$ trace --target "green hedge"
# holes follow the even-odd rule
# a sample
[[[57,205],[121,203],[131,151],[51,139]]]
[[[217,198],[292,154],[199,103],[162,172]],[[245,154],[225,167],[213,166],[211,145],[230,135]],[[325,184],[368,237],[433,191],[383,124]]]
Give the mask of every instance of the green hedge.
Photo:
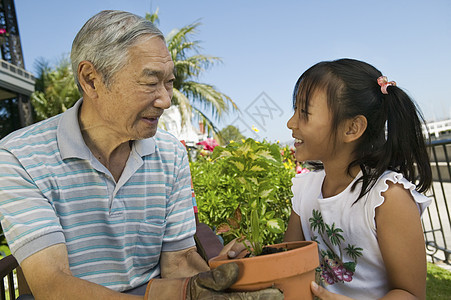
[[[232,217],[235,210],[239,205],[242,209],[244,202],[245,186],[237,181],[237,177],[242,176],[230,163],[230,159],[213,159],[209,156],[199,156],[196,160],[190,163],[194,189],[198,206],[200,222],[205,223],[214,229],[220,224],[226,222],[227,218]],[[273,197],[264,203],[265,207],[262,211],[269,213],[274,212],[272,217],[281,219],[287,224],[291,209],[291,180],[295,174],[295,169],[293,153],[288,147],[281,147],[277,144],[266,142],[257,142],[251,139],[240,142],[232,142],[224,148],[218,147],[215,151],[227,150],[230,154],[238,159],[250,160],[254,151],[260,151],[265,150],[277,153],[278,158],[268,169],[258,174],[258,180],[268,182],[277,190]],[[265,230],[263,244],[272,244],[282,242],[284,233],[277,234]],[[243,146],[248,146],[250,150],[244,155],[241,150]],[[232,237],[225,235],[224,239],[227,243]],[[243,213],[246,214],[245,207]]]

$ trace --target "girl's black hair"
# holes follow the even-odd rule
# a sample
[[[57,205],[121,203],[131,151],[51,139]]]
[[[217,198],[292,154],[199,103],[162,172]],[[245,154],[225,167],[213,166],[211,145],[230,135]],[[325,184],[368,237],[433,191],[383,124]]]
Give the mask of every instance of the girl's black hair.
[[[402,173],[406,179],[416,184],[418,192],[424,192],[430,187],[432,180],[432,174],[422,130],[422,121],[424,124],[424,118],[412,99],[402,90],[396,86],[387,86],[388,94],[383,94],[377,80],[382,75],[380,71],[365,62],[352,59],[338,59],[340,60],[321,62],[311,67],[301,75],[295,86],[293,97],[293,107],[299,107],[305,111],[304,117],[308,118],[309,99],[316,90],[326,91],[328,106],[332,114],[332,134],[336,133],[340,122],[362,114],[367,120],[367,128],[359,140],[354,152],[355,160],[348,165],[348,172],[353,166],[360,165],[363,175],[356,183],[362,181],[363,185],[358,199],[364,196],[374,185],[380,176],[387,170]]]

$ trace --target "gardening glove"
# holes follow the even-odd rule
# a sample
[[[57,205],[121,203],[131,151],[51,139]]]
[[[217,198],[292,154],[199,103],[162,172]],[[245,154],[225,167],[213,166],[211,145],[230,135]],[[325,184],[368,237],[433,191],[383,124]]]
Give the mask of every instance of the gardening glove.
[[[252,292],[233,292],[229,293],[223,292],[237,280],[239,272],[239,266],[235,263],[229,263],[220,266],[216,269],[200,273],[192,277],[188,278],[156,280],[149,282],[144,299],[149,300],[161,299],[182,300],[273,300],[283,299],[283,293],[277,289],[273,288]]]

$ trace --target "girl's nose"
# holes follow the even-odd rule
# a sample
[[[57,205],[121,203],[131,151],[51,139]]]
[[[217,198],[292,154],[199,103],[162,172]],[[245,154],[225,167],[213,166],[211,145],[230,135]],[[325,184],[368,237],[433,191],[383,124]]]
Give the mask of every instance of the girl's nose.
[[[287,121],[287,127],[292,130],[293,129],[295,128],[295,114],[297,113],[294,113],[292,117]]]

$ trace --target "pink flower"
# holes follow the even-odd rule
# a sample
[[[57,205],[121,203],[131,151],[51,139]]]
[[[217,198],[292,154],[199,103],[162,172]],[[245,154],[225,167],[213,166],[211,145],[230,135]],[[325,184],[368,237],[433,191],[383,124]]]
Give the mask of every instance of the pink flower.
[[[310,170],[306,168],[300,167],[302,166],[297,166],[296,169],[296,173],[299,174],[306,173],[310,172]]]
[[[332,273],[326,270],[323,270],[321,275],[324,280],[330,285],[334,284],[336,281],[336,279],[335,279],[333,274],[330,274]]]
[[[354,273],[352,271],[346,270],[346,271],[343,275],[343,280],[347,282],[348,282],[352,281],[353,277],[352,277]]]
[[[2,28],[0,28],[0,34],[5,34],[6,33],[6,29]]]
[[[216,146],[218,146],[218,144],[215,139],[211,138],[207,138],[206,140],[199,142],[195,145],[202,145],[204,150],[213,151]]]

